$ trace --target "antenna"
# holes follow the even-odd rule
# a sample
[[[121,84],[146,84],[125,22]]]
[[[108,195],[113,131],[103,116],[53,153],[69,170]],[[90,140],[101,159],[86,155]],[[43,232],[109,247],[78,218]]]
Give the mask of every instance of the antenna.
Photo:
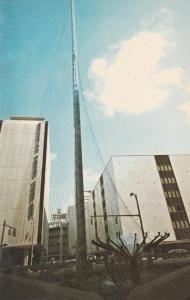
[[[76,247],[77,269],[77,282],[78,288],[83,289],[85,285],[85,279],[87,262],[86,241],[85,216],[84,196],[83,175],[82,149],[81,134],[80,109],[79,85],[78,74],[77,42],[76,35],[75,10],[74,0],[71,0],[71,17],[72,39],[72,64],[73,86],[73,99],[74,121],[75,149],[75,199],[76,209],[77,231],[77,243]]]

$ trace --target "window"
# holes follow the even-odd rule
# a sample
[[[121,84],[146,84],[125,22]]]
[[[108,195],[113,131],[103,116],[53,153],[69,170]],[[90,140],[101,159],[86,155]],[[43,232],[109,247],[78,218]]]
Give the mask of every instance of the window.
[[[104,199],[105,194],[104,189],[104,188],[101,189],[101,194]]]
[[[182,207],[179,205],[176,207],[177,211],[182,211]]]
[[[176,182],[174,177],[171,178],[173,184],[174,183]]]
[[[37,174],[37,168],[38,160],[38,156],[36,156],[33,158],[32,169],[31,176],[33,180],[36,176]]]
[[[33,202],[35,197],[36,182],[34,182],[30,184],[29,200],[29,203]]]
[[[35,154],[38,153],[39,148],[39,144],[40,136],[41,123],[39,123],[36,128],[35,136],[35,140],[34,151]]]
[[[181,227],[181,225],[179,221],[176,221],[177,225],[177,228],[180,229]]]
[[[115,223],[118,224],[118,220],[116,216],[115,219]]]
[[[185,228],[185,225],[184,221],[181,220],[181,227],[184,228]]]
[[[164,194],[167,199],[168,195],[167,191],[164,191]]]
[[[170,177],[168,177],[168,182],[171,183],[172,183],[172,181]]]
[[[106,206],[105,200],[103,198],[102,205],[104,209]]]
[[[164,178],[164,182],[167,183],[168,183],[168,179],[165,177]]]
[[[173,229],[176,229],[176,224],[173,220],[172,223]]]
[[[38,153],[39,149],[39,144],[37,144],[39,143],[35,144],[34,148],[34,152],[35,154]]]
[[[161,169],[159,165],[157,165],[157,170],[160,171]]]
[[[40,135],[41,123],[39,123],[36,127],[35,137],[35,141],[37,141],[38,143]]]
[[[29,221],[33,216],[34,214],[34,203],[33,202],[29,204],[28,211],[28,215],[27,216]]]
[[[177,197],[180,197],[180,194],[178,190],[176,190],[176,193]]]
[[[187,220],[185,220],[185,224],[186,228],[189,228],[189,224]]]
[[[175,206],[172,206],[172,212],[176,212],[176,210]]]
[[[172,190],[172,195],[175,199],[176,195],[174,191],[173,192]]]
[[[171,199],[172,195],[171,191],[168,191],[168,195]]]

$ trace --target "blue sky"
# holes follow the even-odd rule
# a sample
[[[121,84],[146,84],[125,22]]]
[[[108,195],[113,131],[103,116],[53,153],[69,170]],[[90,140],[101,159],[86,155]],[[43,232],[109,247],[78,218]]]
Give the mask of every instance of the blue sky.
[[[189,62],[190,44],[189,40],[190,32],[189,16],[190,4],[189,0],[133,0],[99,0],[95,1],[77,0],[76,5],[78,43],[80,68],[86,102],[97,140],[106,163],[111,155],[120,154],[184,153],[190,153],[190,141],[188,137],[190,125],[190,66]],[[49,120],[52,158],[51,201],[51,212],[58,207],[65,207],[73,202],[73,147],[71,57],[70,0],[26,0],[0,0],[0,79],[1,83],[0,100],[1,119],[5,119],[12,115],[21,115],[44,116]],[[84,148],[85,188],[92,188],[100,171],[103,166],[90,130],[87,117],[82,103],[83,136]]]

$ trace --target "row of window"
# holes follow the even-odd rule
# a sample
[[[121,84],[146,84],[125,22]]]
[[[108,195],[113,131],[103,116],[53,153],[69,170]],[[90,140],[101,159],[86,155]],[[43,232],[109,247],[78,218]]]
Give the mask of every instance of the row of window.
[[[38,160],[38,156],[35,156],[33,159],[32,165],[31,178],[34,179],[37,175],[37,170]]]
[[[161,177],[161,183],[164,184],[176,183],[176,181],[174,177]]]
[[[36,182],[32,182],[30,185],[29,197],[28,202],[29,202],[28,209],[28,213],[27,215],[29,221],[33,216],[34,214],[34,202],[35,196],[36,186]]]
[[[157,165],[157,167],[158,171],[172,171],[172,169],[171,165],[167,164],[163,164],[165,165]]]
[[[164,194],[166,198],[173,198],[180,197],[180,194],[178,190],[174,190],[176,191],[164,191]]]
[[[60,236],[60,229],[59,228],[57,229],[52,230],[49,232],[49,236],[53,237],[58,236]],[[62,230],[62,235],[66,235],[68,230],[68,228],[67,227],[63,227]]]
[[[49,243],[52,244],[56,244],[60,243],[60,238],[49,238]],[[66,244],[67,242],[66,243],[67,237],[64,236],[62,240],[62,244]]]
[[[28,210],[28,214],[27,215],[29,221],[33,216],[34,214],[34,203],[32,202],[33,203],[29,203]]]
[[[33,202],[35,198],[36,184],[36,182],[32,182],[30,185],[29,198],[29,203]]]
[[[100,185],[103,186],[103,176],[101,174],[100,181]]]
[[[35,137],[35,138],[34,153],[37,154],[39,149],[39,143],[40,137],[41,123],[39,123],[36,128]]]
[[[41,123],[38,123],[36,127],[35,138],[35,142],[39,142],[40,132],[41,127]]]
[[[176,229],[182,229],[189,228],[189,224],[187,220],[184,221],[182,220],[179,221],[178,219],[177,221],[173,222],[175,221],[172,221],[173,228]]]
[[[179,212],[184,211],[184,207],[180,205],[176,205],[178,206],[168,206],[168,209],[170,213],[177,212]]]
[[[34,214],[34,204],[36,188],[36,183],[35,181],[31,183],[30,186],[29,197],[28,214],[27,216],[29,221],[33,216]],[[36,126],[35,139],[34,154],[37,154],[38,152],[39,147],[40,131],[41,127],[41,123],[40,123]],[[31,179],[34,180],[37,174],[37,168],[38,160],[38,156],[34,156],[32,164]]]

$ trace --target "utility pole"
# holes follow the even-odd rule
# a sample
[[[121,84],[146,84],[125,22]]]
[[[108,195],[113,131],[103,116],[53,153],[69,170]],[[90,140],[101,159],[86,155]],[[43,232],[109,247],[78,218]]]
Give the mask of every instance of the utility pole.
[[[78,70],[77,51],[76,31],[75,16],[75,11],[74,0],[71,0],[71,16],[72,38],[72,64],[73,86],[73,99],[74,121],[75,148],[75,200],[76,208],[77,230],[77,276],[77,284],[78,288],[83,289],[85,285],[85,279],[87,262],[86,241],[85,216],[84,196],[83,179],[83,169],[82,156],[81,133],[80,110],[79,85],[79,77]]]
[[[63,228],[63,224],[61,220],[60,223],[60,244],[59,259],[61,263],[63,260],[63,254],[62,256],[63,248],[63,234],[62,230]]]
[[[30,264],[32,267],[33,262],[33,258],[34,246],[34,220],[33,215],[31,219],[32,221],[32,240],[31,251]]]

